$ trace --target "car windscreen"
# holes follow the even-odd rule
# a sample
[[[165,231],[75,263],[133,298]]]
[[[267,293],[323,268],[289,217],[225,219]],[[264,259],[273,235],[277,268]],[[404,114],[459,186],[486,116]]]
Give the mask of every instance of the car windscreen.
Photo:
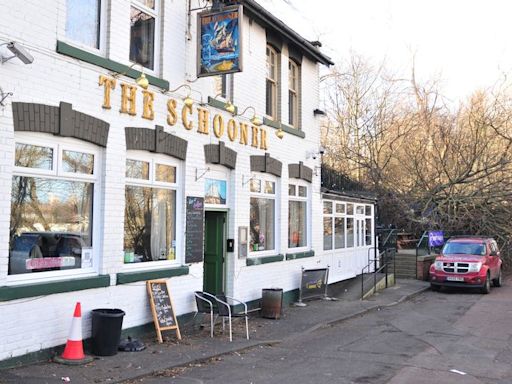
[[[486,254],[486,249],[485,244],[481,243],[454,242],[447,242],[444,247],[442,253],[446,255],[453,254],[463,254],[478,255],[482,256]]]

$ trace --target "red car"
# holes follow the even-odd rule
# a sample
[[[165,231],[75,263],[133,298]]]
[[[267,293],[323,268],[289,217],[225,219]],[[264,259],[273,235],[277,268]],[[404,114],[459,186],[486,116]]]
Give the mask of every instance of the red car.
[[[502,285],[502,272],[501,270],[502,262],[497,244],[494,239],[486,237],[467,237],[453,237],[448,240],[444,246],[440,256],[436,257],[435,261],[430,268],[430,281],[432,290],[437,291],[443,286],[452,287],[469,287],[480,288],[483,293],[489,293],[491,288],[491,281],[496,288]]]

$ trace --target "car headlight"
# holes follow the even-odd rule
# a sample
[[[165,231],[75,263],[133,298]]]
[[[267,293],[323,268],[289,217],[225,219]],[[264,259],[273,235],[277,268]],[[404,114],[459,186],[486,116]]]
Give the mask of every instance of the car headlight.
[[[443,269],[443,262],[441,261],[435,261],[434,268],[435,266],[435,270],[440,271]]]
[[[469,272],[479,272],[482,266],[482,263],[480,262],[476,262],[478,263],[470,263],[469,266]]]

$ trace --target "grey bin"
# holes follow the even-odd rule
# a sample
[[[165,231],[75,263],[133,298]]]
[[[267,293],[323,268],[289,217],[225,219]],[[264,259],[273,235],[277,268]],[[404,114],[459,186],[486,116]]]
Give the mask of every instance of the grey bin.
[[[279,288],[271,288],[267,289],[262,289],[261,316],[265,318],[276,319],[280,319],[282,310],[283,289]]]
[[[120,309],[94,309],[92,312],[92,353],[98,356],[111,356],[117,354],[121,334],[123,318],[126,313]]]

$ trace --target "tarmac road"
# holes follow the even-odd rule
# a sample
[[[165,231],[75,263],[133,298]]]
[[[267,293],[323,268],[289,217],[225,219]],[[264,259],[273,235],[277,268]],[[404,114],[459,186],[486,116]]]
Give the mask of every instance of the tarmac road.
[[[294,383],[342,383],[437,384],[512,383],[512,282],[509,278],[503,287],[493,289],[489,295],[453,290],[438,293],[428,291],[396,306],[370,312],[360,317],[288,339],[276,345],[264,346],[215,358],[206,362],[169,370],[127,383],[157,384],[214,383]]]

